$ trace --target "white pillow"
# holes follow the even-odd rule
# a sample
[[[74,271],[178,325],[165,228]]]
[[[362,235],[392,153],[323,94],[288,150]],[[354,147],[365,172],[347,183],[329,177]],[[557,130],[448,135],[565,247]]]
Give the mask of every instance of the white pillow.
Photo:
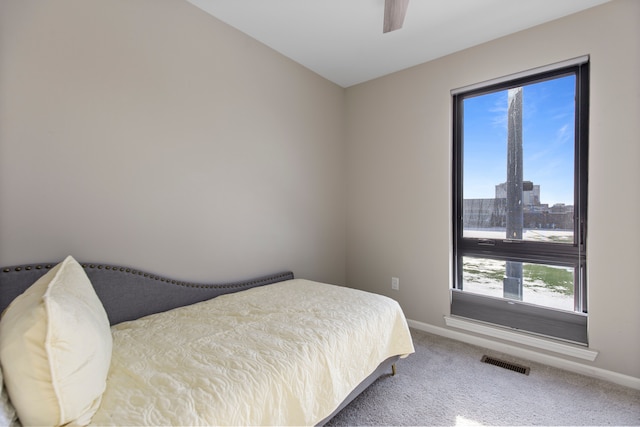
[[[105,311],[82,267],[70,256],[53,268],[10,304],[0,322],[0,359],[9,396],[23,425],[40,425],[87,424],[99,406],[111,360],[112,340],[109,322]]]
[[[0,368],[0,426],[11,426],[16,425],[16,416],[15,409],[9,400],[4,384],[2,376],[2,371]]]

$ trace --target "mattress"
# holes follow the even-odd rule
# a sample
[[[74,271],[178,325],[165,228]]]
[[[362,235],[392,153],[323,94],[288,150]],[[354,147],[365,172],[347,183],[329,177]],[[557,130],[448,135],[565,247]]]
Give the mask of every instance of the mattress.
[[[113,326],[113,354],[105,392],[99,409],[91,421],[95,425],[314,425],[332,413],[353,389],[389,357],[398,355],[405,357],[414,351],[409,329],[400,306],[390,298],[353,289],[299,279],[295,279],[222,296],[192,305]]]

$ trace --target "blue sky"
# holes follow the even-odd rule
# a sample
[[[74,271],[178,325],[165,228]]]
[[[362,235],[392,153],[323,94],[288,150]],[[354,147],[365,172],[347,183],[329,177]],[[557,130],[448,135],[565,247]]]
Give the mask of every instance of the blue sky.
[[[541,203],[552,205],[556,203],[573,204],[575,97],[575,76],[571,75],[525,86],[523,90],[523,179],[540,186]],[[463,198],[493,198],[495,194],[495,185],[506,181],[507,131],[507,90],[464,99],[464,191]]]

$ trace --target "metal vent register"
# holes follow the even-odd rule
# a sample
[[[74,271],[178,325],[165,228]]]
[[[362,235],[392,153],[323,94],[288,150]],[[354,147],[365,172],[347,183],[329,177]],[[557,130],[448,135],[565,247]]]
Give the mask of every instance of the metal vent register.
[[[514,371],[525,375],[529,375],[530,369],[531,368],[519,365],[509,362],[483,355],[481,362],[486,363],[506,369]]]

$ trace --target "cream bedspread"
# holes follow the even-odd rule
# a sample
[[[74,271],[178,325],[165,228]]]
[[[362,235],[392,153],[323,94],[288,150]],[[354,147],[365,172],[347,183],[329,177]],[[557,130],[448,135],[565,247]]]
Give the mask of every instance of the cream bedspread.
[[[314,425],[333,412],[346,396],[384,360],[395,355],[406,356],[414,351],[410,333],[400,306],[393,300],[382,296],[343,287],[296,279],[222,296],[200,303],[113,326],[113,354],[107,384],[100,408],[91,421],[95,425]]]

